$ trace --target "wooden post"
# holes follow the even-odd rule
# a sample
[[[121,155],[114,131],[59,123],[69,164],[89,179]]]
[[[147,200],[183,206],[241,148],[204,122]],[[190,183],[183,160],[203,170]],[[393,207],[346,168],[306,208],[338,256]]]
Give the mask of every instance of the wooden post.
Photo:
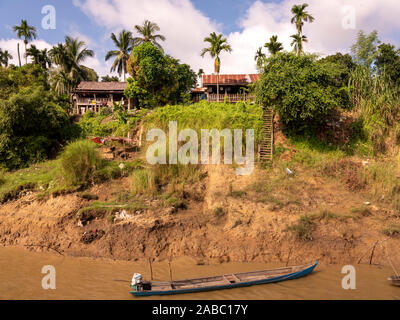
[[[172,276],[171,259],[170,261],[170,258],[168,262],[169,266],[170,279],[171,283],[173,281]]]
[[[150,271],[151,279],[153,282],[153,274],[152,265],[151,258],[148,259],[149,263]]]

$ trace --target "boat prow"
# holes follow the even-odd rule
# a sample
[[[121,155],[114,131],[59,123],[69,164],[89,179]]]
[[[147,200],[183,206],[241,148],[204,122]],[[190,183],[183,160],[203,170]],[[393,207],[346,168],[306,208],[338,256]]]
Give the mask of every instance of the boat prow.
[[[131,285],[132,289],[131,293],[136,296],[169,295],[185,293],[190,293],[242,287],[278,282],[296,279],[309,275],[314,270],[318,263],[317,260],[314,264],[295,266],[268,270],[238,273],[227,274],[220,276],[208,277],[167,282],[144,282],[139,285]]]
[[[390,276],[388,279],[388,280],[392,285],[396,286],[400,286],[400,276]]]

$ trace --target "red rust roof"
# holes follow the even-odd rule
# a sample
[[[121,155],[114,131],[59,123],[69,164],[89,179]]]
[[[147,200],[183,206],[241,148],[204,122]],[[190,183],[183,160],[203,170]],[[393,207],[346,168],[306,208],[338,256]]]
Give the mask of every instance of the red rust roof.
[[[260,74],[232,74],[228,75],[220,74],[219,77],[219,83],[222,85],[226,84],[239,85],[246,85],[250,83],[253,83],[260,78]],[[215,74],[211,75],[203,75],[203,86],[210,85],[216,85],[217,83],[217,76],[218,75]]]

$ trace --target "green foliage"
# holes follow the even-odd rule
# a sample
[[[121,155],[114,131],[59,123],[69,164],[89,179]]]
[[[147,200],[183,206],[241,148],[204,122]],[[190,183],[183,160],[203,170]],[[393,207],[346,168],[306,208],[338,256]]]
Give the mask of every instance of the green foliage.
[[[394,133],[395,136],[395,143],[398,143],[398,139],[400,135],[397,129],[397,124],[400,119],[400,88],[394,85],[391,79],[384,72],[380,75],[374,75],[371,70],[365,67],[359,66],[351,74],[349,86],[351,92],[354,105],[360,116],[359,120],[362,124],[362,131],[367,137],[370,143],[373,147],[375,153],[385,152],[387,148],[387,137]]]
[[[318,63],[315,57],[310,55],[297,56],[290,53],[278,53],[268,59],[266,68],[256,86],[256,92],[257,100],[267,106],[273,106],[280,116],[280,121],[285,124],[286,128],[291,131],[302,132],[314,130],[323,123],[334,108],[340,104],[337,79],[340,77],[341,71],[337,65],[328,62]]]
[[[162,50],[153,45],[149,42],[146,42],[141,45],[134,48],[127,64],[128,71],[132,77],[128,79],[128,86],[124,93],[127,98],[133,98],[138,106],[152,108],[170,103],[179,103],[185,101],[190,89],[196,85],[197,78],[195,72],[190,69],[188,65],[180,64],[179,61],[163,53]]]
[[[102,167],[103,163],[96,149],[96,145],[92,142],[87,140],[79,140],[68,145],[61,154],[59,160],[60,172],[64,180],[67,185],[86,185],[93,181],[96,171]]]
[[[54,102],[51,94],[40,86],[33,87],[22,88],[16,93],[10,95],[8,99],[0,99],[0,166],[10,169],[20,168],[35,162],[41,161],[55,155],[61,144],[71,138],[75,132],[67,114],[61,107]]]
[[[125,136],[129,130],[133,129],[148,111],[149,110],[143,109],[133,115],[129,114],[123,109],[120,109],[117,103],[114,113],[111,108],[104,108],[100,114],[96,114],[90,111],[86,112],[79,122],[78,127],[80,128],[82,137],[95,136],[103,137],[110,136]]]
[[[36,87],[40,86],[47,90],[49,89],[46,72],[38,65],[32,64],[28,64],[20,67],[11,66],[7,68],[0,68],[0,99],[8,99],[12,93],[16,93],[23,88],[31,86]]]
[[[13,199],[19,195],[23,191],[29,189],[40,189],[44,190],[50,187],[57,171],[57,161],[49,161],[44,163],[38,164],[28,168],[8,173],[0,170],[0,179],[4,182],[0,184],[0,203]]]
[[[262,122],[261,117],[262,113],[262,109],[259,105],[241,102],[236,104],[212,103],[205,101],[186,106],[177,105],[173,106],[168,105],[164,107],[156,109],[145,117],[144,123],[147,128],[153,127],[158,128],[168,131],[169,125],[169,121],[178,121],[178,130],[189,128],[195,129],[200,136],[202,129],[214,129],[221,130],[227,128],[232,129],[254,129],[256,142],[260,141],[261,135]]]
[[[378,54],[376,58],[375,65],[380,75],[384,74],[388,76],[394,85],[400,86],[400,49],[396,50],[395,49],[394,45],[388,44],[381,44],[378,48]]]
[[[355,62],[360,65],[370,69],[378,53],[377,50],[377,46],[380,42],[378,38],[378,34],[376,30],[375,30],[369,34],[365,34],[363,30],[359,30],[357,38],[357,42],[351,47],[351,51]]]
[[[116,76],[111,76],[107,75],[102,77],[101,78],[101,82],[119,82],[119,78]]]

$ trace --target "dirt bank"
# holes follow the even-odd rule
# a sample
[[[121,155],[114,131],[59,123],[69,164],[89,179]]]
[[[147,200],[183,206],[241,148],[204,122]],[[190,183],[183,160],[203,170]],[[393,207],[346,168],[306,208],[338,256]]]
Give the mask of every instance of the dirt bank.
[[[398,214],[368,200],[360,193],[350,191],[340,182],[310,175],[300,171],[290,177],[279,169],[274,171],[256,170],[252,175],[239,177],[231,166],[204,166],[206,177],[198,186],[185,185],[187,206],[173,210],[156,198],[144,198],[145,208],[113,211],[114,217],[123,216],[112,224],[108,214],[93,215],[83,223],[79,209],[89,206],[95,200],[89,200],[77,193],[38,201],[34,192],[0,206],[0,246],[24,246],[30,250],[51,250],[65,255],[99,257],[127,260],[135,260],[149,257],[161,260],[171,257],[188,256],[195,258],[200,264],[212,261],[247,261],[278,262],[291,264],[320,259],[322,263],[370,263],[372,248],[376,243],[371,263],[388,265],[387,252],[395,264],[400,265],[400,237],[384,235],[383,228],[399,221]],[[107,201],[129,190],[129,180],[125,178],[92,187],[89,193],[100,201]]]

